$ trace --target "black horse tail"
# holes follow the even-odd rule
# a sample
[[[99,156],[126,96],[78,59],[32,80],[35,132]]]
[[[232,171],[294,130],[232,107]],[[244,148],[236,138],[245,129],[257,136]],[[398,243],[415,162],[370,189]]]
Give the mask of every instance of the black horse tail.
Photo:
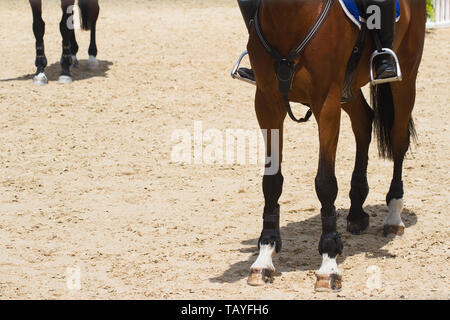
[[[80,13],[80,24],[82,29],[85,30],[89,30],[91,29],[92,21],[90,21],[89,12],[89,4],[91,0],[78,0],[78,4],[81,12]]]
[[[373,86],[371,91],[373,108],[374,110],[374,130],[377,136],[379,154],[381,158],[393,160],[393,147],[391,139],[391,132],[394,123],[395,113],[392,91],[390,83],[386,83]],[[409,122],[409,136],[416,140],[417,136],[413,119],[411,118]]]

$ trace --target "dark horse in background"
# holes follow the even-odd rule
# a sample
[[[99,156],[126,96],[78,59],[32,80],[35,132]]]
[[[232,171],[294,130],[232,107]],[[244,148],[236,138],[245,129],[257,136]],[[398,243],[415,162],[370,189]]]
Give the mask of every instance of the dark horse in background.
[[[58,83],[71,83],[72,79],[70,69],[71,65],[75,67],[79,64],[76,56],[79,48],[76,40],[74,28],[74,8],[75,0],[61,0],[62,16],[60,24],[60,30],[62,37],[62,54],[60,62],[61,66],[61,72]],[[33,30],[36,40],[36,59],[35,64],[37,68],[33,83],[42,85],[47,84],[48,80],[45,74],[45,69],[47,65],[47,59],[45,53],[44,45],[45,23],[42,18],[42,0],[29,0],[33,14]],[[88,68],[93,69],[98,67],[96,39],[96,24],[99,14],[99,7],[98,0],[78,0],[78,4],[81,12],[81,26],[83,30],[91,30],[91,40],[88,53],[89,53]]]
[[[283,124],[288,111],[286,100],[309,105],[318,125],[318,132],[320,144],[318,170],[315,182],[316,192],[321,204],[322,234],[319,244],[319,252],[322,257],[322,265],[317,272],[316,290],[340,290],[342,276],[335,258],[342,253],[343,245],[336,229],[336,210],[334,205],[338,192],[338,186],[335,174],[336,153],[340,128],[341,110],[349,114],[356,143],[356,157],[350,192],[351,206],[347,221],[347,230],[353,234],[359,234],[369,227],[369,215],[362,209],[369,191],[367,176],[368,154],[373,124],[377,133],[380,155],[394,161],[393,178],[386,200],[389,210],[384,226],[384,234],[402,235],[405,226],[401,218],[403,207],[403,193],[402,170],[404,158],[410,144],[410,137],[415,133],[412,118],[412,111],[415,103],[417,75],[422,56],[425,36],[426,12],[425,0],[400,0],[402,10],[400,19],[395,26],[395,37],[392,49],[396,52],[403,72],[403,81],[379,84],[373,88],[373,109],[368,105],[361,90],[369,81],[371,55],[375,50],[374,42],[367,40],[351,84],[354,95],[353,99],[342,100],[347,65],[360,33],[358,29],[345,15],[337,0],[330,5],[327,17],[314,37],[297,57],[277,61],[267,48],[269,44],[282,57],[291,57],[290,52],[308,33],[321,15],[329,0],[261,0],[256,15],[260,23],[251,23],[249,40],[247,48],[256,83],[255,109],[260,128],[268,131],[266,150],[267,159],[274,159],[273,154],[278,152],[279,164],[282,160]],[[259,256],[251,268],[248,284],[261,285],[272,281],[275,269],[271,257],[281,249],[281,238],[279,226],[280,208],[278,201],[282,193],[283,178],[280,165],[268,175],[267,170],[263,180],[263,191],[265,199],[263,232],[258,242]],[[281,94],[282,86],[291,75],[292,82],[288,85],[289,97]],[[261,34],[265,37],[266,43],[261,40]]]

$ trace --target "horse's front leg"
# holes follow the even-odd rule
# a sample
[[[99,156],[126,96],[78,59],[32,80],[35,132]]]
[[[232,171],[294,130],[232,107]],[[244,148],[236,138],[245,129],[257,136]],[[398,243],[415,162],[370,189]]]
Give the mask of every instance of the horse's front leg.
[[[30,0],[30,4],[32,9],[33,17],[33,31],[36,41],[36,55],[35,64],[37,68],[36,74],[33,79],[34,84],[44,85],[48,83],[48,80],[45,74],[45,69],[47,65],[47,59],[45,55],[44,42],[45,27],[45,23],[42,18],[42,0]]]
[[[340,290],[342,277],[336,261],[337,256],[342,253],[343,245],[337,231],[336,224],[337,218],[334,203],[336,199],[338,191],[337,181],[335,175],[335,160],[339,133],[340,125],[341,108],[340,103],[340,90],[330,90],[326,99],[321,108],[319,103],[313,105],[314,112],[319,126],[320,152],[319,157],[319,166],[317,176],[315,181],[317,194],[322,206],[321,210],[322,228],[322,234],[319,245],[319,252],[322,256],[323,260],[320,268],[317,272],[317,280],[315,288],[317,291]]]
[[[61,66],[61,73],[58,82],[62,84],[72,83],[72,79],[71,75],[70,68],[72,64],[71,39],[71,34],[73,31],[74,26],[73,21],[73,12],[74,0],[62,0],[62,18],[60,24],[60,30],[62,37],[62,54],[60,62]]]
[[[263,190],[265,201],[263,217],[263,229],[258,242],[259,253],[258,257],[251,267],[250,274],[248,280],[248,285],[259,286],[272,282],[275,271],[272,259],[275,253],[278,253],[281,249],[282,244],[279,225],[280,221],[280,208],[278,201],[282,193],[283,177],[281,172],[283,125],[286,114],[281,104],[275,102],[271,102],[263,93],[258,90],[256,94],[255,105],[259,123],[265,137],[266,145],[266,166],[263,181]]]

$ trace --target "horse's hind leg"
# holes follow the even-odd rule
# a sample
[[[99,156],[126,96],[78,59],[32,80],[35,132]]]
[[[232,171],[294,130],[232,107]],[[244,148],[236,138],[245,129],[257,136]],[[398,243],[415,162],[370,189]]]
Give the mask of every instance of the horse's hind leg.
[[[313,103],[314,114],[317,120],[319,127],[320,152],[319,157],[319,167],[315,182],[317,195],[321,203],[322,234],[319,245],[319,252],[322,256],[323,260],[320,268],[317,273],[316,291],[327,291],[332,290],[337,291],[341,289],[341,275],[336,262],[337,255],[342,253],[343,246],[339,235],[337,232],[337,223],[336,210],[334,204],[338,191],[338,187],[335,172],[335,163],[340,124],[341,109],[340,104],[341,88],[334,84],[331,88],[323,104],[317,102]]]
[[[44,85],[48,83],[47,78],[45,74],[45,68],[47,65],[47,59],[45,55],[44,42],[45,27],[45,23],[42,18],[42,0],[30,0],[30,4],[32,9],[33,17],[33,31],[36,41],[36,57],[35,64],[37,68],[36,74],[33,79],[34,84]]]
[[[272,260],[273,255],[281,250],[282,245],[279,226],[280,212],[280,207],[278,203],[279,198],[282,192],[283,178],[281,171],[281,163],[283,124],[286,113],[279,103],[272,102],[261,92],[257,90],[255,101],[256,112],[260,126],[263,131],[263,134],[267,134],[266,143],[266,153],[267,159],[271,161],[266,165],[265,174],[263,180],[263,190],[265,201],[263,217],[263,229],[260,237],[258,241],[259,255],[256,261],[251,267],[250,274],[248,280],[248,285],[260,286],[273,281],[273,277],[275,270]]]
[[[401,214],[403,210],[403,197],[404,193],[402,177],[403,163],[405,155],[409,148],[411,136],[415,135],[414,124],[412,120],[412,113],[415,102],[416,94],[416,80],[422,56],[425,34],[425,22],[426,18],[425,9],[425,3],[412,1],[411,4],[411,14],[414,18],[411,22],[408,30],[398,50],[398,56],[404,73],[402,82],[395,82],[391,84],[393,103],[393,114],[390,115],[391,119],[389,119],[389,112],[384,112],[387,116],[388,121],[387,130],[384,136],[389,132],[389,138],[388,153],[392,158],[394,162],[393,178],[386,199],[389,210],[384,225],[384,236],[391,234],[400,235],[404,233],[405,226],[401,218]]]
[[[356,156],[355,165],[352,177],[350,194],[351,204],[350,210],[347,219],[347,231],[353,234],[359,234],[369,227],[369,215],[363,211],[363,205],[369,192],[369,188],[367,178],[368,154],[371,141],[373,114],[373,111],[367,103],[360,89],[358,93],[353,101],[343,105],[343,109],[349,114],[356,142]]]
[[[62,8],[62,18],[60,24],[60,30],[62,37],[62,54],[60,63],[61,65],[61,74],[59,78],[58,82],[62,84],[71,83],[72,79],[71,75],[70,68],[72,64],[71,39],[71,31],[73,31],[73,10],[74,0],[61,0]]]
[[[403,163],[405,155],[409,148],[411,133],[414,133],[414,129],[411,115],[415,101],[416,90],[415,87],[415,77],[411,80],[404,80],[404,82],[392,84],[392,90],[394,99],[395,111],[395,115],[393,125],[391,131],[392,155],[394,162],[394,166],[393,177],[389,191],[387,195],[386,200],[388,207],[388,215],[384,223],[384,235],[386,236],[390,234],[403,235],[405,226],[401,218],[401,214],[403,210],[403,197],[404,193],[402,177]]]

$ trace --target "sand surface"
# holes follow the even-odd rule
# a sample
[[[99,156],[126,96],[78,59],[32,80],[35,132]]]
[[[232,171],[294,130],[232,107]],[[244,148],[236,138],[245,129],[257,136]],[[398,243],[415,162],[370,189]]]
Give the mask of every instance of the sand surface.
[[[336,203],[339,213],[338,227],[345,244],[343,256],[338,260],[344,275],[343,290],[338,294],[313,292],[314,274],[321,261],[317,248],[321,231],[318,200],[313,188],[318,154],[317,126],[314,120],[303,126],[286,120],[284,163],[285,186],[281,200],[283,252],[274,259],[278,271],[274,284],[263,288],[249,287],[246,283],[248,271],[257,254],[256,242],[261,230],[262,198],[260,168],[258,164],[179,164],[171,161],[173,131],[184,129],[193,134],[195,121],[202,121],[203,130],[237,128],[256,131],[258,127],[253,107],[254,87],[230,79],[229,72],[237,57],[245,49],[247,34],[235,1],[225,0],[134,1],[102,0],[98,31],[100,70],[86,70],[89,33],[78,32],[80,68],[73,71],[74,81],[71,85],[58,85],[60,46],[58,0],[45,1],[46,43],[49,84],[44,87],[33,86],[31,79],[34,70],[34,39],[31,27],[31,12],[27,1],[1,0],[0,5],[0,197],[0,299],[7,299],[261,299],[361,299],[426,298],[449,299],[449,175],[450,29],[435,30],[427,34],[425,53],[418,81],[418,96],[414,115],[420,140],[404,163],[406,235],[398,239],[384,238],[380,231],[387,212],[384,199],[391,179],[392,163],[378,158],[375,143],[370,150],[369,179],[371,190],[365,207],[371,216],[371,226],[363,236],[352,236],[345,231],[345,221],[350,203],[348,196],[355,147],[348,116],[343,113],[337,165],[337,176],[340,188]],[[79,270],[81,290],[69,290],[67,283]],[[382,285],[377,289],[367,287],[374,274],[377,269]]]

